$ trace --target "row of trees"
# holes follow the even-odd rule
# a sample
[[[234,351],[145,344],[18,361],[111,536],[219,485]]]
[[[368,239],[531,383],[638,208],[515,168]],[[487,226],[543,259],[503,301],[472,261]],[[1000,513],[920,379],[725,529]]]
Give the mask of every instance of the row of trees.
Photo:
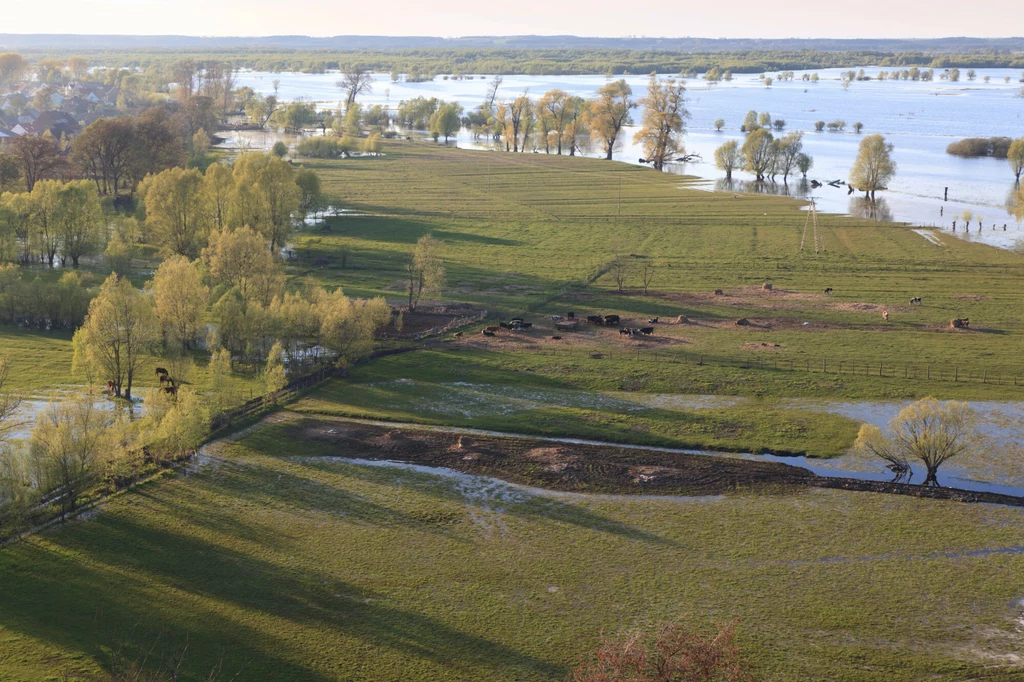
[[[504,44],[482,47],[444,47],[336,50],[267,48],[194,52],[189,56],[197,62],[221,62],[239,69],[280,73],[289,72],[322,73],[333,70],[347,72],[357,67],[383,74],[393,73],[410,81],[434,74],[519,74],[542,75],[591,74],[704,73],[715,67],[735,73],[774,73],[778,71],[875,66],[886,68],[1024,68],[1024,58],[1012,49],[976,51],[971,47],[946,41],[937,53],[895,50],[893,44],[878,44],[859,51],[833,51],[831,45],[806,43],[809,47],[769,49],[754,44],[742,49],[708,51],[707,46],[681,38],[673,50],[663,40],[656,50],[647,45],[638,47],[540,47],[514,47]],[[90,54],[91,60],[106,67],[136,69],[148,80],[166,76],[179,57],[166,51],[113,49]]]
[[[754,174],[758,182],[771,180],[781,174],[784,180],[797,169],[805,176],[813,165],[813,159],[802,151],[802,132],[793,132],[777,140],[767,129],[759,128],[749,135],[741,146],[737,140],[727,141],[715,150],[715,166],[726,172],[726,179],[731,179],[733,171],[742,169]],[[874,201],[876,191],[884,189],[895,175],[897,166],[892,157],[893,145],[887,142],[883,136],[875,134],[865,137],[861,142],[849,178],[849,186],[866,193],[866,197]]]
[[[115,196],[123,194],[131,196],[146,175],[184,164],[191,153],[204,152],[210,143],[206,132],[216,125],[216,118],[207,111],[182,105],[173,111],[165,107],[153,107],[134,117],[102,118],[89,125],[71,141],[54,139],[48,132],[39,136],[22,136],[7,144],[0,154],[0,190],[17,190],[23,188],[30,192],[41,179],[91,179],[101,194]]]
[[[79,267],[82,257],[104,252],[115,272],[125,273],[124,258],[131,259],[140,242],[154,244],[167,253],[196,258],[213,233],[231,225],[247,225],[268,239],[270,249],[279,250],[291,232],[294,218],[322,209],[324,201],[318,177],[312,170],[298,169],[273,155],[252,153],[240,155],[232,168],[220,163],[210,165],[205,172],[175,166],[146,177],[139,187],[141,223],[108,215],[102,210],[99,193],[100,181],[78,181],[37,180],[30,192],[0,194],[0,261],[41,262]]]
[[[742,169],[754,174],[758,181],[773,180],[782,174],[784,182],[798,169],[804,177],[813,165],[813,159],[803,152],[803,132],[792,132],[781,138],[776,138],[765,128],[758,128],[749,135],[741,146],[737,140],[729,140],[715,150],[715,166],[726,172],[726,179],[731,179],[733,171]]]
[[[313,171],[300,169],[272,154],[248,153],[239,156],[231,167],[219,163],[210,165],[204,173],[196,169],[172,168],[147,177],[140,187],[147,238],[164,249],[166,253],[196,258],[213,234],[233,225],[246,225],[267,239],[272,251],[280,250],[292,231],[293,217],[314,211],[322,198],[318,176]]]
[[[594,100],[587,100],[558,89],[550,90],[538,99],[531,98],[527,92],[503,99],[498,96],[503,79],[499,76],[493,80],[483,103],[464,116],[462,106],[433,98],[417,98],[399,103],[396,120],[401,125],[429,130],[437,138],[444,137],[446,141],[464,125],[476,136],[504,140],[507,152],[526,152],[533,138],[536,146],[548,153],[576,155],[587,137],[600,147],[607,159],[611,159],[620,142],[623,129],[633,123],[633,111],[642,109],[641,129],[634,135],[634,141],[641,144],[646,160],[659,169],[682,151],[681,137],[688,112],[685,106],[685,82],[672,78],[661,80],[652,74],[647,96],[638,100],[634,98],[631,86],[624,80],[613,81],[600,88]]]

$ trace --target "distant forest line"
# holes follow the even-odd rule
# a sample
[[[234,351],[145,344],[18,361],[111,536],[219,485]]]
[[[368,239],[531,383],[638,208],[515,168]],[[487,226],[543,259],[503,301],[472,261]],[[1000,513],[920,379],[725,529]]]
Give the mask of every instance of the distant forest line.
[[[81,36],[80,43],[67,36],[16,36],[0,34],[0,52],[14,48],[32,60],[83,54],[94,66],[146,69],[186,57],[199,61],[216,61],[240,68],[260,71],[317,73],[359,66],[377,72],[440,74],[508,74],[544,75],[681,73],[700,74],[713,67],[738,73],[764,73],[786,70],[865,67],[980,68],[1024,68],[1024,38],[991,40],[954,38],[944,40],[912,41],[863,40],[859,41],[796,40],[782,41],[674,39],[562,39],[561,44],[635,42],[646,46],[642,49],[600,46],[550,47],[466,47],[463,40],[520,42],[520,38],[456,39],[372,38],[354,37],[350,40],[305,38],[257,39],[146,37],[111,36],[105,48],[99,36]],[[444,45],[398,47],[419,41],[438,41]],[[325,45],[317,48],[281,47],[274,40],[287,44]],[[533,37],[533,43],[557,42],[554,38]],[[332,42],[355,45],[352,50],[334,47]],[[384,47],[373,48],[362,46],[373,40]],[[854,45],[860,49],[832,49]],[[913,44],[919,49],[902,49]],[[663,43],[679,49],[665,49]]]

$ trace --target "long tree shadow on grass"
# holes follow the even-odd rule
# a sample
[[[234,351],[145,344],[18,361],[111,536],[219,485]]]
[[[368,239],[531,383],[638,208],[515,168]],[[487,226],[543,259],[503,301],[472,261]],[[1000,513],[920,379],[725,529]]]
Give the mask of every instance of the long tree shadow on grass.
[[[418,660],[443,669],[453,678],[477,679],[483,669],[504,675],[557,677],[564,672],[559,666],[452,627],[427,616],[388,604],[377,595],[323,573],[273,562],[197,537],[191,518],[165,519],[181,523],[175,533],[154,523],[140,523],[134,514],[103,514],[87,525],[77,524],[47,536],[46,543],[35,542],[0,551],[0,574],[3,578],[5,601],[0,617],[3,627],[90,657],[103,664],[110,634],[138,622],[153,634],[166,629],[193,643],[188,666],[193,680],[224,656],[224,670],[244,669],[246,679],[322,681],[344,678],[360,659],[358,654],[339,660],[324,656],[325,651],[354,651],[351,639],[386,650],[411,669]],[[140,646],[149,640],[141,633]]]
[[[343,470],[335,460],[317,459],[337,455],[337,449],[324,442],[303,440],[292,424],[264,428],[277,431],[276,437],[263,434],[245,439],[243,443],[252,451],[317,471],[317,478],[326,475],[353,476],[378,486],[410,488],[444,502],[454,501],[482,509],[493,507],[496,500],[488,498],[491,480],[475,476],[468,479],[480,482],[479,490],[470,491],[445,481],[435,474],[360,465],[342,462]],[[316,511],[332,510],[366,523],[400,523],[441,533],[444,527],[431,528],[422,517],[412,516],[361,498],[356,498],[336,488],[322,484],[323,497],[296,494],[301,489],[307,489],[314,476],[306,478],[290,476],[295,481],[282,487],[258,485],[258,480],[246,481],[234,492],[264,503],[300,504]],[[545,520],[573,525],[585,529],[665,546],[676,546],[676,542],[633,526],[602,516],[581,506],[519,492],[507,484],[502,484],[506,488],[497,490],[503,513],[531,520]],[[301,454],[295,452],[296,444],[300,444]],[[505,491],[513,493],[513,497],[506,499]]]
[[[440,230],[436,222],[407,216],[358,217],[328,217],[324,220],[330,229],[307,228],[301,234],[313,236],[339,236],[352,239],[413,245],[424,234],[431,234],[436,238],[446,241],[505,246],[516,246],[523,245],[521,241],[455,230],[458,224],[452,224]]]

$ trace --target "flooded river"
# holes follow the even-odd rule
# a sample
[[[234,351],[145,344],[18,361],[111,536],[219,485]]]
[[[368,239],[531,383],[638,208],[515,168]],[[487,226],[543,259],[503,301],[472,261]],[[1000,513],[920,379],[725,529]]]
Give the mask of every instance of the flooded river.
[[[810,188],[796,180],[757,188],[761,190],[815,198],[819,210],[841,214],[870,212],[875,217],[938,228],[952,237],[952,219],[968,209],[974,214],[974,230],[966,236],[961,228],[956,235],[1011,249],[1024,241],[1024,230],[1007,214],[1006,205],[1013,178],[1006,159],[962,159],[945,153],[947,144],[965,137],[1024,136],[1024,100],[1015,96],[1020,88],[1021,71],[1006,69],[980,69],[976,81],[913,81],[857,81],[844,89],[838,69],[823,69],[817,83],[800,80],[804,72],[796,72],[793,81],[777,81],[768,89],[754,74],[738,74],[732,81],[710,85],[699,79],[690,79],[687,105],[691,113],[685,138],[687,152],[700,154],[701,162],[675,165],[670,171],[705,178],[709,190],[737,191],[751,178],[738,173],[736,186],[725,186],[712,161],[714,148],[729,139],[743,140],[738,128],[749,109],[786,121],[785,131],[804,131],[804,150],[815,159],[809,178],[825,181],[847,179],[861,136],[851,131],[855,122],[864,124],[863,134],[882,133],[893,143],[900,172],[873,208],[841,187]],[[420,97],[457,101],[468,110],[483,102],[491,76],[417,83],[393,82],[385,75],[377,75],[372,92],[360,97],[364,105],[382,104],[394,110],[402,100]],[[240,73],[238,84],[269,94],[276,78],[283,100],[310,99],[327,108],[338,108],[341,92],[334,86],[339,74],[260,73]],[[554,87],[588,98],[607,82],[606,76],[505,76],[498,98],[514,97],[525,91],[535,98]],[[631,143],[633,128],[617,158],[636,164],[642,151]],[[814,121],[846,120],[845,132],[814,132]],[[647,76],[625,76],[637,98],[645,95]],[[454,143],[463,146],[487,146],[464,129]],[[257,133],[247,143],[258,145],[275,141],[274,135]],[[722,132],[715,131],[715,119],[726,121]],[[866,68],[867,75],[875,76],[880,68]],[[985,229],[976,231],[979,217]]]

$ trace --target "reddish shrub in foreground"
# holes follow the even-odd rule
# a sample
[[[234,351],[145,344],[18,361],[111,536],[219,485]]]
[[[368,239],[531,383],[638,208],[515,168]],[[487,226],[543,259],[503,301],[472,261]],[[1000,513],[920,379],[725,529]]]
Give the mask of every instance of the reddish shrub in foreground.
[[[622,638],[604,638],[596,652],[584,658],[568,677],[569,682],[749,682],[754,679],[746,672],[735,641],[735,629],[738,619],[720,630],[716,635],[709,636],[687,630],[679,623],[662,624],[652,636],[637,634]]]

